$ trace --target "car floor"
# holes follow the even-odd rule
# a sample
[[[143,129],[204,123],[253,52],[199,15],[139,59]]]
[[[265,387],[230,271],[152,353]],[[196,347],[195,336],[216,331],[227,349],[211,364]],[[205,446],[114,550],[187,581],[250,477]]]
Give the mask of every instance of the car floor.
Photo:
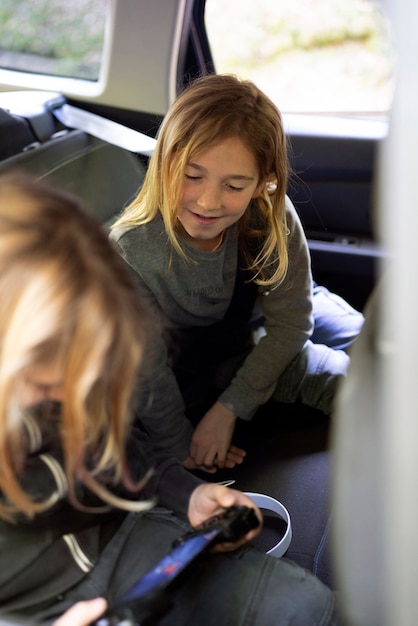
[[[266,494],[280,501],[289,510],[292,526],[292,540],[285,557],[312,572],[328,585],[334,587],[329,551],[329,537],[330,515],[329,505],[330,459],[328,444],[330,419],[320,412],[300,404],[288,405],[271,404],[266,406],[258,412],[250,423],[241,422],[233,441],[248,452],[243,464],[232,469],[223,469],[212,475],[198,471],[199,476],[210,481],[236,480],[233,487],[243,491]],[[265,552],[279,541],[284,531],[285,522],[274,513],[263,511],[264,519],[263,531],[254,544]]]

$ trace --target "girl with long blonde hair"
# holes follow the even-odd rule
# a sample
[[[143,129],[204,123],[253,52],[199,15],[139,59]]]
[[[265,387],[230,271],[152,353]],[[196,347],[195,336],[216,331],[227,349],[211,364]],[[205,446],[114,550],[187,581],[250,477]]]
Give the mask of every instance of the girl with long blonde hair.
[[[213,472],[218,467],[231,467],[242,462],[246,452],[232,442],[237,421],[250,421],[260,407],[270,400],[305,403],[329,414],[336,384],[345,375],[349,360],[347,353],[310,342],[313,331],[313,286],[308,245],[298,216],[286,193],[288,182],[287,142],[280,113],[271,100],[251,82],[228,75],[209,75],[195,81],[178,96],[164,119],[142,188],[112,227],[111,237],[137,276],[138,285],[160,322],[169,358],[161,347],[161,372],[165,367],[165,378],[155,382],[155,389],[166,390],[167,403],[140,413],[145,427],[154,439],[166,444],[188,468],[201,467]],[[194,423],[188,426],[184,414]]]

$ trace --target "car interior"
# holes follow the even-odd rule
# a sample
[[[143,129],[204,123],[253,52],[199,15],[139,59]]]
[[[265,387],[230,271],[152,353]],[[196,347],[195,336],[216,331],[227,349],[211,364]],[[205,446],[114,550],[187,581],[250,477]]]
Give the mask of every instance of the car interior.
[[[119,124],[130,130],[136,140],[154,138],[169,103],[179,89],[195,76],[216,70],[205,25],[205,0],[166,3],[162,0],[151,3],[142,0],[136,3],[113,2],[113,37],[121,46],[120,32],[124,32],[124,46],[109,63],[109,72],[120,73],[126,83],[132,82],[131,68],[123,69],[123,54],[153,54],[158,39],[162,49],[151,71],[134,78],[146,87],[132,95],[128,89],[123,100],[117,83],[106,85],[98,96],[61,89],[50,79],[7,80],[7,72],[0,69],[0,172],[22,170],[80,196],[88,209],[106,228],[136,193],[145,175],[150,152],[149,146],[132,150],[122,147],[106,125],[107,121]],[[291,174],[288,192],[300,215],[309,242],[314,280],[347,299],[355,307],[363,312],[380,279],[381,268],[388,256],[376,231],[379,223],[376,184],[381,152],[389,131],[389,120],[378,117],[365,118],[283,114],[289,145]],[[331,531],[334,509],[331,444],[340,440],[331,436],[333,418],[302,405],[264,406],[246,429],[238,434],[249,451],[243,466],[218,472],[213,480],[234,480],[234,486],[244,491],[270,495],[284,504],[289,511],[292,523],[292,541],[285,556],[311,571],[332,588],[337,588]],[[265,511],[265,527],[257,542],[261,550],[269,550],[283,532],[283,520]],[[102,119],[101,132],[83,123],[66,124],[61,114],[67,105]],[[370,375],[370,387],[378,394],[374,361],[365,366],[363,381]],[[147,18],[143,24],[128,25],[140,9]],[[352,397],[346,393],[341,401],[342,413]],[[353,420],[371,406],[358,405]],[[158,30],[158,35],[149,36],[150,24]],[[348,516],[357,514],[343,509]]]
[[[261,493],[277,498],[292,512],[292,543],[286,555],[331,584],[327,553],[329,460],[327,450],[328,419],[319,412],[301,405],[293,406],[283,406],[279,421],[275,411],[265,409],[251,425],[250,432],[240,434],[245,440],[242,445],[246,448],[250,438],[257,441],[243,465],[233,470],[218,471],[215,480],[236,480],[235,485],[242,490]],[[65,128],[54,113],[67,102],[60,94],[30,92],[0,93],[0,102],[4,124],[10,129],[17,128],[14,145],[3,146],[6,153],[0,164],[0,171],[24,171],[82,197],[88,210],[99,219],[105,228],[137,192],[146,170],[146,156],[134,154],[78,129]],[[282,519],[271,514],[266,519],[265,529],[261,540],[263,549],[270,549],[282,531]],[[311,521],[306,524],[305,506],[312,509]]]

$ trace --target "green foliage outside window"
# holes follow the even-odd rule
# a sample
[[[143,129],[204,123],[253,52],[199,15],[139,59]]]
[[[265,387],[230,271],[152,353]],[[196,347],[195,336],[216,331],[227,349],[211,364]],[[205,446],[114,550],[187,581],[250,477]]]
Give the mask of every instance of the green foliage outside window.
[[[1,0],[0,7],[0,67],[11,69],[36,72],[96,80],[99,74],[104,37],[104,33],[107,4],[106,0]]]

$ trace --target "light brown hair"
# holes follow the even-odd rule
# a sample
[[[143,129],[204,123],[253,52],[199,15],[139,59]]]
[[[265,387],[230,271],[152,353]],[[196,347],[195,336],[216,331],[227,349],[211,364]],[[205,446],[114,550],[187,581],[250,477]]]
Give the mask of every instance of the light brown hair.
[[[0,504],[0,516],[18,510],[30,516],[48,506],[46,502],[37,502],[24,491],[19,481],[29,445],[19,398],[20,384],[28,369],[54,361],[63,364],[63,397],[59,436],[70,498],[75,501],[75,482],[80,481],[105,500],[115,503],[101,478],[106,475],[109,482],[121,481],[133,489],[124,452],[129,425],[129,404],[143,349],[145,315],[123,261],[113,248],[101,226],[84,211],[77,199],[25,177],[0,177],[0,488],[8,503]]]
[[[142,187],[137,196],[113,225],[112,230],[125,229],[149,222],[160,212],[164,221],[166,231],[174,248],[181,255],[186,256],[179,243],[177,231],[177,213],[182,194],[186,166],[196,156],[211,146],[231,137],[239,137],[254,156],[258,168],[259,182],[265,181],[265,188],[259,197],[255,198],[239,222],[241,252],[257,284],[271,286],[283,280],[288,266],[285,196],[288,176],[287,143],[280,113],[272,101],[253,82],[241,80],[232,75],[209,75],[196,80],[179,95],[167,113],[160,128],[155,151],[151,158],[147,174]],[[272,185],[276,189],[274,194],[269,193]]]

